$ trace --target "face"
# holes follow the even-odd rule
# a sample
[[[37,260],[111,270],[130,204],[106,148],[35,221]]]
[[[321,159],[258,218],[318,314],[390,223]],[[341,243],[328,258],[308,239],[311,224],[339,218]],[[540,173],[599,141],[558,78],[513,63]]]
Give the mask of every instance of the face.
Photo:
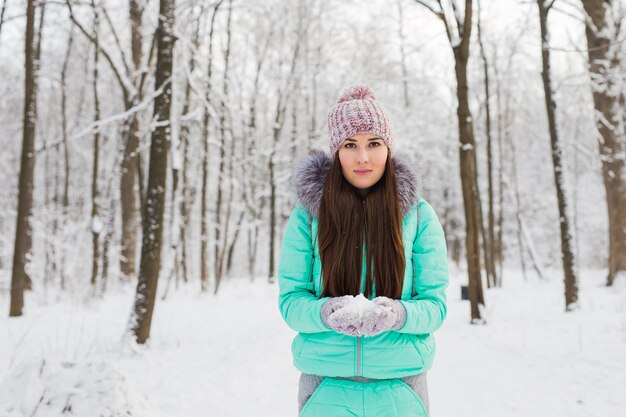
[[[338,155],[344,176],[349,183],[361,191],[366,191],[381,179],[385,171],[386,162],[388,154],[388,148],[381,138],[375,135],[369,134],[359,134],[346,139],[339,148]]]

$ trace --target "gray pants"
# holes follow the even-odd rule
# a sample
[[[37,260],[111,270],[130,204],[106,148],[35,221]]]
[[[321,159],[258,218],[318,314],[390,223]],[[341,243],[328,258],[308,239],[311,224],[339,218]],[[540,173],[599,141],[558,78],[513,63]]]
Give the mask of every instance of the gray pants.
[[[302,373],[299,380],[298,404],[299,414],[307,401],[325,377]],[[421,373],[419,374],[401,378],[401,380],[405,383],[418,395],[425,407],[428,415],[430,415],[426,373]],[[363,378],[345,378],[348,379],[366,382],[367,380]]]

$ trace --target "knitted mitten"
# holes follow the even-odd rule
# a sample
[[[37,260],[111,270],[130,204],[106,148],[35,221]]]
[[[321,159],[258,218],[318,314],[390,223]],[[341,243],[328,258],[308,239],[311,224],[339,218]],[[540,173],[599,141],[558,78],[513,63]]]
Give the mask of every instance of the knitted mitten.
[[[328,300],[322,305],[321,312],[321,318],[324,324],[328,327],[336,331],[341,332],[340,330],[348,326],[344,323],[338,323],[337,317],[333,320],[328,319],[332,314],[337,312],[348,304],[354,300],[354,296],[350,295],[346,295],[341,297],[333,297]]]
[[[381,296],[373,299],[372,304],[377,307],[369,312],[364,319],[363,334],[367,336],[374,336],[386,331],[391,331],[398,330],[404,326],[406,319],[406,311],[403,305],[399,301]]]

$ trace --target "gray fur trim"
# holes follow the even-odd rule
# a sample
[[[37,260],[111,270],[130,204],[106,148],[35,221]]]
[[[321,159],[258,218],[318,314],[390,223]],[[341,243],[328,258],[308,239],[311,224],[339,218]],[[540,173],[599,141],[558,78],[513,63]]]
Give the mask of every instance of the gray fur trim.
[[[316,149],[308,155],[300,159],[295,165],[292,177],[292,183],[298,200],[313,217],[317,217],[323,192],[326,177],[332,165],[332,158],[324,152]],[[415,166],[407,155],[394,154],[392,159],[395,173],[397,190],[400,201],[402,218],[404,217],[418,201],[418,193],[419,181]]]

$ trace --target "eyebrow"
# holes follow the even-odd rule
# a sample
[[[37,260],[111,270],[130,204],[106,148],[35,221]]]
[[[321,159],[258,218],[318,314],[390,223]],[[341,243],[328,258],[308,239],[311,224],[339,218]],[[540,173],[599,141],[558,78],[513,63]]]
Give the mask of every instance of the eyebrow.
[[[379,140],[381,140],[381,138],[375,137],[376,138],[372,138],[368,139],[368,141]],[[351,138],[347,138],[346,141],[358,142],[357,141],[357,140]]]

